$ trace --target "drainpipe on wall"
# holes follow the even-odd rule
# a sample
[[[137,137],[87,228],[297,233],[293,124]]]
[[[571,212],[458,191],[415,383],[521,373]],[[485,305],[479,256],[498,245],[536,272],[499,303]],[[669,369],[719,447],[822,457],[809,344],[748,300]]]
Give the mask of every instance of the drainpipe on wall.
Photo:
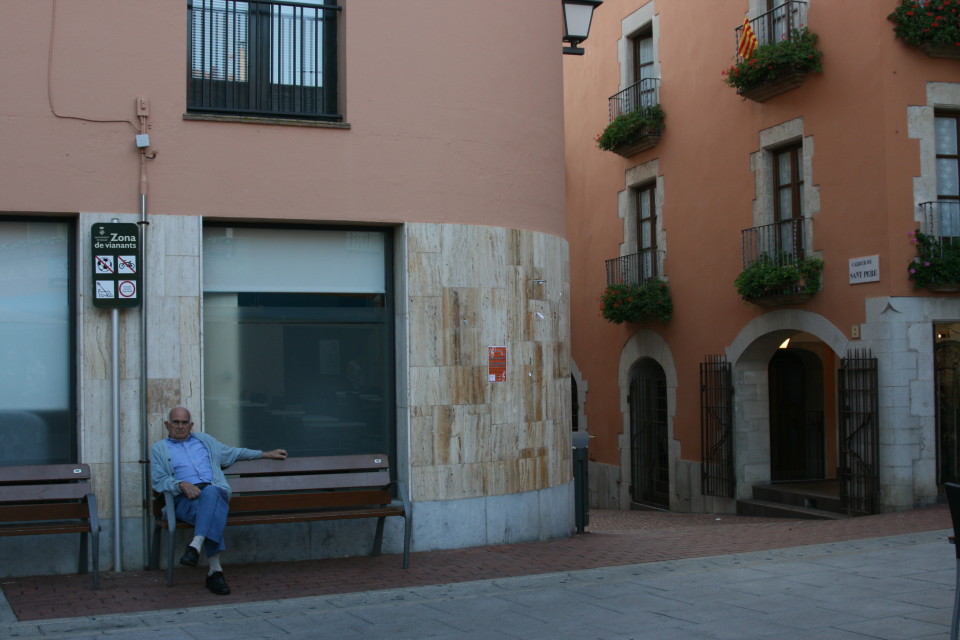
[[[140,136],[138,136],[138,146],[140,150],[140,177],[139,181],[141,254],[140,259],[141,278],[140,335],[140,378],[139,409],[141,425],[141,465],[143,493],[142,498],[142,557],[144,569],[149,565],[150,526],[152,490],[148,464],[150,443],[149,433],[148,398],[149,388],[148,379],[147,280],[147,232],[149,225],[147,218],[147,203],[148,183],[146,167],[146,160],[156,158],[156,151],[148,153],[149,139],[148,132],[149,100],[139,96],[136,100],[136,109],[140,124]]]

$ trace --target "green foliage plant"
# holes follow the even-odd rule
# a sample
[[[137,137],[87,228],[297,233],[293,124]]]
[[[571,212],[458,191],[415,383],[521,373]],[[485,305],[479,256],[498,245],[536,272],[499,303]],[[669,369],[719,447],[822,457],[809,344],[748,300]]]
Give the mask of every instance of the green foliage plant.
[[[916,230],[909,234],[911,241],[916,247],[917,255],[908,266],[909,277],[914,283],[914,288],[920,288],[932,286],[951,286],[960,285],[960,238],[939,238],[935,236],[928,235]]]
[[[894,35],[909,45],[920,46],[928,44],[954,46],[960,49],[960,0],[901,0],[900,4],[888,17],[894,24]]]
[[[767,254],[763,254],[739,274],[734,283],[737,291],[743,299],[748,301],[759,298],[794,293],[813,294],[819,290],[824,263],[820,258],[808,257],[797,261],[787,256],[776,261]]]
[[[661,132],[664,124],[665,114],[662,108],[658,105],[644,107],[619,116],[609,123],[603,132],[597,135],[595,139],[598,147],[602,150],[611,151],[623,145],[634,143],[646,135],[657,134]]]
[[[601,295],[600,308],[601,316],[612,323],[619,324],[626,322],[640,322],[655,319],[665,323],[672,317],[673,307],[668,284],[661,280],[651,280],[643,284],[610,284]]]
[[[805,26],[792,31],[789,36],[780,41],[760,45],[749,58],[743,59],[722,72],[725,83],[734,88],[740,93],[744,92],[788,74],[798,72],[806,73],[822,71],[822,53],[816,46],[819,37]]]

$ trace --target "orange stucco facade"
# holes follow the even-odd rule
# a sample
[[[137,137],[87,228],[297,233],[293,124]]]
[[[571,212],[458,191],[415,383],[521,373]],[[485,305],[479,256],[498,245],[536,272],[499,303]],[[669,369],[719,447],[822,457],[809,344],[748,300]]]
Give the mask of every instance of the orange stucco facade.
[[[937,500],[937,404],[934,383],[934,327],[955,328],[960,315],[960,297],[915,289],[906,271],[916,252],[907,234],[921,226],[918,204],[937,200],[930,135],[935,110],[958,109],[951,97],[960,83],[957,61],[931,57],[895,38],[889,15],[899,2],[869,0],[788,2],[819,40],[823,72],[806,74],[802,85],[762,102],[744,98],[721,75],[736,62],[737,27],[768,12],[767,3],[748,1],[607,0],[596,10],[585,56],[565,60],[568,233],[571,239],[572,351],[582,410],[580,425],[589,432],[593,504],[622,507],[643,501],[628,486],[640,452],[630,450],[631,428],[630,370],[639,361],[651,358],[662,367],[667,395],[662,418],[670,467],[668,498],[655,505],[674,509],[731,511],[753,484],[775,480],[767,422],[773,413],[768,365],[781,341],[789,337],[819,361],[823,376],[816,384],[824,431],[816,453],[819,478],[838,478],[839,416],[836,375],[849,349],[869,349],[879,362],[879,509],[905,508]],[[746,303],[733,286],[743,268],[740,231],[773,222],[767,159],[789,143],[799,145],[805,168],[801,196],[808,243],[804,252],[824,259],[821,288],[807,302],[772,308]],[[604,261],[638,252],[631,192],[649,187],[656,191],[656,249],[662,252],[661,275],[669,284],[674,310],[670,322],[609,323],[597,311],[607,280]],[[627,157],[598,149],[595,139],[608,124],[608,98],[635,82],[632,43],[645,38],[652,40],[652,77],[659,79],[659,103],[666,115],[662,136],[654,147]],[[699,365],[711,354],[723,355],[732,365],[735,495],[716,499],[701,492],[703,406]],[[878,255],[880,276],[876,281],[851,283],[850,259]]]

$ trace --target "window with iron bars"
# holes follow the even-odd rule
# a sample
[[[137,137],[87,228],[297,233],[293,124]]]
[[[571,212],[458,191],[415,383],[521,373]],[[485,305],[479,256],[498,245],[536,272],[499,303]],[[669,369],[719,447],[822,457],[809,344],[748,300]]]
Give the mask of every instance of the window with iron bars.
[[[343,120],[338,111],[337,44],[338,15],[341,8],[335,0],[302,0],[298,2],[281,2],[222,0],[188,0],[188,112],[298,118],[335,121]]]

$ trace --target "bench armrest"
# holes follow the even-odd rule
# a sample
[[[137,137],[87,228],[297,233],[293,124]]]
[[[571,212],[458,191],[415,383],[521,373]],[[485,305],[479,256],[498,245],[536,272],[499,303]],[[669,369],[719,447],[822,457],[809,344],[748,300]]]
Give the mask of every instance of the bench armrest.
[[[89,493],[84,497],[88,506],[90,526],[93,533],[99,532],[102,528],[100,523],[96,497],[94,493]]]
[[[172,535],[175,531],[177,523],[175,511],[174,498],[172,492],[166,491],[163,492],[164,502],[163,514],[167,524],[167,529]]]
[[[405,514],[409,517],[411,513],[409,498],[407,492],[405,483],[398,480],[396,481],[391,481],[390,486],[396,486],[398,491],[399,496],[404,508]]]

